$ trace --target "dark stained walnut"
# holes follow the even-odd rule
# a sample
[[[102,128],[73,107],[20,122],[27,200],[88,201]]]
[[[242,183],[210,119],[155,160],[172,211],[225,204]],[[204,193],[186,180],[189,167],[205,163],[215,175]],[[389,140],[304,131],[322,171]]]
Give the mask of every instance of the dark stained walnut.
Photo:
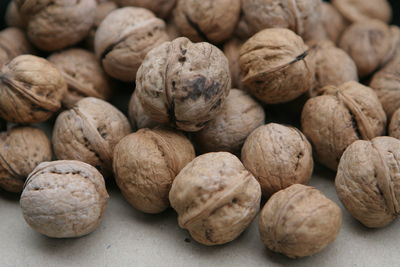
[[[150,10],[155,13],[158,17],[164,18],[168,17],[175,6],[176,2],[176,0],[114,0],[118,5],[123,6],[132,6],[145,8]]]
[[[361,0],[332,0],[332,3],[346,19],[351,23],[363,21],[367,21],[371,19],[377,19],[382,21],[386,23],[389,23],[392,17],[392,12],[390,4],[387,0],[367,0],[369,1]]]
[[[0,69],[7,63],[16,57],[23,54],[32,54],[33,50],[25,35],[25,33],[18,28],[10,27],[0,31]]]

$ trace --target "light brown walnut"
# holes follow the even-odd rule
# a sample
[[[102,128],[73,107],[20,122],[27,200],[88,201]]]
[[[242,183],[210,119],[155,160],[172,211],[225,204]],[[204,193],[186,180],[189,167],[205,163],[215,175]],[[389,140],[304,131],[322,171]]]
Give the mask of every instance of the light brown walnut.
[[[33,54],[33,49],[30,44],[26,37],[24,32],[18,28],[10,27],[0,31],[0,69],[7,63],[16,57],[23,54]]]
[[[160,125],[161,124],[150,119],[148,115],[144,112],[143,108],[137,96],[137,91],[135,91],[132,95],[129,104],[129,116],[130,122],[133,128],[136,129],[149,128],[153,128]]]
[[[158,17],[164,18],[168,17],[175,6],[176,2],[176,0],[114,0],[118,5],[123,6],[132,6],[145,8],[150,10],[155,13]]]
[[[383,21],[381,22],[389,23],[392,17],[392,10],[389,1],[385,0],[367,0],[369,1],[361,0],[332,0],[332,3],[346,19],[351,23],[363,21],[367,21],[371,19],[377,19]]]
[[[223,51],[228,60],[232,83],[231,87],[233,88],[244,89],[242,83],[242,76],[239,61],[240,63],[240,49],[243,44],[244,43],[240,40],[235,38],[230,40],[225,43],[223,47]]]
[[[340,13],[331,3],[327,2],[322,2],[321,7],[321,22],[324,28],[328,38],[334,43],[338,43],[343,32],[346,28],[348,25],[348,23]]]
[[[400,108],[393,113],[388,129],[388,131],[390,136],[395,138],[400,139]]]
[[[21,29],[25,29],[27,24],[26,20],[22,17],[20,13],[14,0],[10,1],[7,7],[5,18],[6,24],[10,27],[16,27]]]

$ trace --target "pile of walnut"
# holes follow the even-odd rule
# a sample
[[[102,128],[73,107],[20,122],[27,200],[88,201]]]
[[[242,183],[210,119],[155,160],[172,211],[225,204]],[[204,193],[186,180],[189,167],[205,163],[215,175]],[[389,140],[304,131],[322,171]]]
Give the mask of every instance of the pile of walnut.
[[[258,215],[261,240],[270,249],[294,258],[314,255],[336,239],[342,224],[342,210],[318,190],[306,185],[313,174],[314,160],[338,173],[335,183],[338,196],[346,209],[366,227],[383,227],[400,215],[400,54],[400,28],[389,25],[392,10],[386,0],[335,0],[329,3],[318,0],[176,0],[135,0],[95,1],[13,0],[5,16],[9,27],[0,32],[0,187],[8,192],[22,193],[20,202],[25,220],[33,229],[47,236],[61,238],[82,236],[95,230],[104,215],[108,198],[106,181],[114,178],[124,197],[134,208],[146,213],[159,213],[171,207],[177,211],[179,226],[188,230],[193,239],[205,245],[220,245],[236,239]],[[124,81],[133,89],[128,117],[107,101]],[[270,108],[288,116],[301,111],[301,129],[281,124],[269,112]],[[51,139],[41,130],[28,124],[45,122],[54,123]],[[262,197],[268,201],[260,208]]]

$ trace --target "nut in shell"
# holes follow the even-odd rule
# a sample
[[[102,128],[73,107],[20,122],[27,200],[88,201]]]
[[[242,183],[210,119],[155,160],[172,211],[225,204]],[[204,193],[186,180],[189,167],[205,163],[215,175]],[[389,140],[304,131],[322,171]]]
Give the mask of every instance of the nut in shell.
[[[392,12],[390,4],[387,0],[367,0],[369,1],[361,0],[332,0],[332,3],[346,19],[351,23],[371,20],[372,19],[377,19],[383,21],[381,22],[389,23],[392,17]]]
[[[145,8],[150,10],[155,13],[158,17],[164,18],[168,17],[175,6],[176,2],[176,0],[150,0],[152,1],[146,0],[115,0],[116,3],[121,6],[132,6]]]
[[[223,47],[223,51],[228,60],[232,83],[232,88],[244,89],[243,88],[242,81],[242,76],[239,62],[240,58],[240,49],[243,44],[242,40],[236,39],[231,39],[231,40],[225,43]]]
[[[340,40],[341,35],[348,25],[346,24],[348,24],[344,18],[336,8],[330,3],[326,2],[322,2],[321,7],[321,22],[324,28],[328,38],[333,42],[336,43]]]
[[[5,29],[0,32],[0,68],[17,56],[24,54],[29,54],[33,52],[33,50],[25,35],[23,31],[17,28],[10,27]]]
[[[131,124],[134,129],[151,128],[153,128],[159,125],[161,125],[160,124],[150,119],[148,115],[144,112],[143,108],[137,96],[137,91],[135,91],[132,95],[129,104],[129,117]]]

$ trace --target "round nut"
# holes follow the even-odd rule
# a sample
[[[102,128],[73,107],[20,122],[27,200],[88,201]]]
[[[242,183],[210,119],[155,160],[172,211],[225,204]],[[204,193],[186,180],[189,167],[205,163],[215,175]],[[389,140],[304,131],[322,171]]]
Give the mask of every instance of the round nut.
[[[244,167],[238,158],[231,154],[226,152],[212,153],[204,154],[196,158],[182,169],[173,182],[169,197],[172,206],[178,214],[178,220],[180,227],[188,230],[193,238],[198,242],[205,245],[215,245],[227,243],[237,238],[249,225],[258,213],[260,204],[261,196],[260,186],[255,178]]]
[[[195,152],[193,147],[189,140],[181,133],[164,129],[142,129],[137,132],[129,135],[122,139],[115,148],[113,164],[114,173],[117,184],[125,198],[134,208],[147,213],[160,213],[170,206],[168,196],[173,181],[183,167],[195,158]]]
[[[6,24],[10,27],[16,27],[21,29],[25,29],[27,24],[26,20],[22,17],[17,7],[16,3],[12,0],[11,0],[8,5],[6,11],[5,18]]]
[[[52,157],[51,142],[42,130],[30,127],[17,127],[5,132],[0,133],[0,187],[7,191],[17,193],[22,192],[24,183],[27,177],[38,164],[45,161],[50,161]]]
[[[378,137],[368,141],[357,141],[348,147],[341,158],[335,182],[337,194],[344,205],[351,214],[359,221],[366,226],[375,228],[385,226],[394,220],[400,213],[400,198],[399,181],[397,177],[400,175],[400,171],[398,167],[400,162],[400,141],[391,137]]]
[[[339,40],[343,32],[346,28],[348,26],[346,21],[342,15],[340,13],[331,3],[327,2],[322,2],[321,5],[321,22],[329,39],[334,43],[338,43]]]
[[[135,91],[132,95],[131,99],[129,103],[129,117],[132,127],[137,129],[148,128],[153,128],[160,125],[160,124],[150,119],[144,111],[142,106],[137,96],[137,91]]]
[[[390,136],[395,138],[400,139],[400,108],[394,112],[391,118],[388,131]]]
[[[300,37],[291,31],[286,29],[265,29],[252,37],[243,45],[240,51],[240,65],[243,77],[242,81],[244,86],[252,94],[260,100],[268,104],[277,104],[291,101],[312,88],[314,81],[314,61],[309,55],[308,48]]]
[[[1,69],[0,76],[0,117],[10,122],[23,123],[32,123],[44,121],[51,117],[54,113],[60,109],[63,96],[67,89],[67,85],[61,74],[56,67],[45,59],[30,55],[22,55],[15,58]]]
[[[27,39],[23,31],[17,28],[10,27],[4,30],[0,31],[0,69],[7,63],[17,56],[24,54],[28,54],[33,53],[32,48]]]
[[[176,1],[177,0],[150,0],[152,1],[146,0],[113,0],[120,6],[133,6],[145,8],[150,10],[155,13],[158,17],[165,18],[167,18],[171,12],[175,5]]]
[[[233,88],[243,89],[241,71],[239,62],[240,58],[240,49],[243,44],[243,42],[238,39],[231,39],[231,40],[225,43],[223,47],[223,51],[228,60],[232,83],[231,86]]]
[[[342,213],[340,208],[332,201],[324,196],[320,191],[313,187],[296,184],[274,194],[265,205],[260,214],[259,225],[259,229],[262,241],[267,247],[273,251],[284,254],[291,258],[296,258],[310,256],[319,252],[335,240],[340,230],[342,223]]]
[[[390,23],[392,16],[392,12],[390,4],[387,0],[367,0],[369,1],[361,0],[332,0],[332,3],[339,11],[350,23],[363,21],[367,21],[371,19],[377,19],[382,21],[386,23]]]
[[[53,131],[53,136],[52,141],[55,154],[58,159],[79,160],[95,166],[103,175],[107,176],[111,173],[112,167],[112,157],[114,148],[121,139],[130,133],[130,126],[128,120],[120,111],[110,104],[102,100],[95,98],[89,97],[81,100],[71,109],[63,112],[57,118]]]
[[[90,233],[94,231],[100,223],[105,210],[109,196],[106,190],[104,179],[101,175],[94,167],[79,161],[56,161],[41,163],[29,176],[26,182],[24,190],[21,196],[20,203],[25,221],[36,231],[49,237],[58,238],[66,238],[79,237]]]
[[[315,97],[308,100],[303,109],[301,122],[302,126],[302,131],[312,144],[316,153],[316,158],[321,163],[332,170],[336,170],[340,159],[346,148],[355,141],[361,139],[368,140],[385,133],[386,121],[386,116],[381,104],[374,91],[370,88],[353,81],[350,81],[338,87],[330,86],[323,88],[324,95]]]
[[[155,17],[155,15],[150,11],[144,8],[127,7],[113,10],[101,23],[95,35],[95,49],[97,57],[99,58],[105,71],[111,76],[122,81],[134,81],[136,77],[136,73],[147,53],[153,48],[158,46],[169,39],[164,21]]]
[[[151,119],[160,123],[168,123],[179,129],[192,132],[200,130],[221,111],[226,98],[229,93],[231,82],[227,60],[223,53],[216,47],[208,43],[192,43],[186,38],[182,37],[158,46],[149,52],[138,71],[136,82],[136,89],[138,98],[145,112]]]
[[[81,99],[85,97],[94,97],[102,99],[108,99],[111,93],[111,89],[108,78],[98,62],[96,56],[91,52],[81,49],[75,48],[56,53],[51,55],[48,59],[51,62],[59,69],[68,85],[68,91],[64,96],[62,102],[65,107],[70,108]]]

